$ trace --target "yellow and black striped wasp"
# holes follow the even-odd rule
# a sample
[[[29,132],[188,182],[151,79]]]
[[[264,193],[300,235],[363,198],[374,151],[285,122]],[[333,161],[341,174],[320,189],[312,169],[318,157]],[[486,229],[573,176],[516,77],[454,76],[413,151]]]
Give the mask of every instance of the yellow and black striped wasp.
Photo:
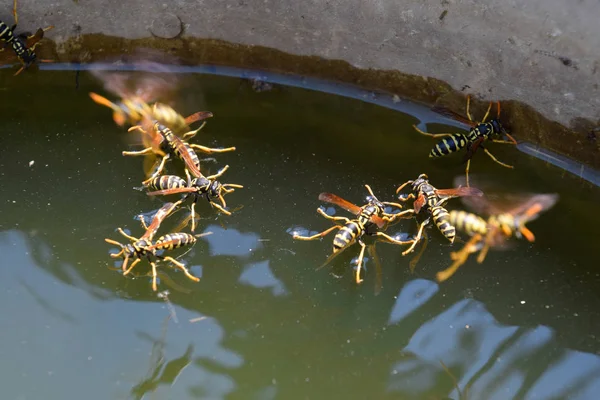
[[[42,59],[38,60],[34,50],[43,38],[45,32],[54,28],[52,25],[45,28],[39,28],[34,35],[29,35],[25,33],[16,35],[14,32],[18,23],[17,0],[14,0],[13,9],[14,25],[10,26],[0,20],[0,41],[4,42],[0,52],[4,51],[8,46],[12,49],[17,59],[21,63],[21,67],[14,75],[20,74],[23,70],[28,68],[37,61],[42,62],[53,62],[49,60]]]
[[[114,240],[106,238],[105,242],[118,246],[122,249],[117,253],[111,254],[112,258],[124,257],[122,268],[124,275],[128,275],[136,265],[144,259],[148,260],[152,268],[152,287],[155,292],[157,289],[157,268],[154,258],[172,263],[184,272],[185,275],[192,280],[197,282],[199,279],[190,274],[185,265],[181,263],[169,256],[158,255],[156,251],[163,250],[170,250],[181,247],[193,245],[198,237],[209,235],[211,232],[204,233],[199,235],[190,235],[186,233],[173,233],[165,235],[159,238],[153,243],[153,239],[163,221],[176,209],[180,202],[175,203],[167,203],[162,206],[153,217],[151,224],[147,226],[143,218],[139,218],[146,231],[142,237],[136,238],[124,232],[121,228],[117,228],[117,232],[133,242],[124,245]],[[128,268],[127,267],[130,260],[134,260]]]
[[[185,140],[174,134],[169,128],[157,121],[143,120],[142,125],[134,126],[130,130],[139,130],[142,134],[142,141],[145,147],[142,151],[123,151],[122,154],[128,156],[136,156],[153,154],[162,156],[160,163],[153,173],[144,183],[149,182],[160,174],[164,168],[166,161],[173,155],[183,161],[187,170],[196,178],[203,177],[200,168],[200,161],[194,149],[197,149],[209,154],[216,152],[223,152],[235,150],[235,147],[227,148],[210,148],[195,144],[190,144]],[[194,130],[183,135],[184,138],[191,138],[195,136],[198,130]]]
[[[433,107],[434,111],[471,126],[471,128],[467,134],[457,133],[444,133],[434,134],[422,131],[413,124],[413,128],[420,134],[435,138],[443,138],[430,152],[429,157],[441,157],[458,151],[464,148],[468,149],[465,158],[467,163],[466,168],[466,186],[469,187],[469,172],[471,159],[480,146],[488,156],[495,162],[502,166],[513,169],[514,167],[498,160],[484,145],[485,140],[497,143],[517,145],[516,140],[507,132],[500,122],[500,102],[497,102],[497,118],[493,118],[486,122],[492,106],[492,102],[490,102],[485,115],[481,122],[475,121],[472,118],[469,110],[470,106],[470,96],[467,96],[467,102],[466,111],[468,119],[444,107]],[[495,139],[504,135],[510,139],[510,141]]]
[[[302,236],[294,233],[293,238],[299,240],[315,240],[323,237],[335,230],[339,230],[333,241],[333,252],[319,268],[326,266],[334,258],[355,243],[358,242],[361,248],[357,262],[355,277],[356,283],[363,282],[360,276],[365,250],[367,246],[361,238],[365,235],[374,236],[380,240],[395,244],[406,245],[413,241],[401,241],[393,238],[382,231],[387,225],[405,217],[405,211],[394,214],[385,212],[385,206],[402,208],[401,204],[379,201],[374,195],[369,185],[365,185],[370,195],[368,203],[360,207],[334,194],[322,192],[319,196],[319,200],[336,205],[355,215],[354,219],[332,216],[325,213],[321,208],[316,209],[318,213],[331,221],[344,223],[341,225],[335,225],[320,233],[310,236]],[[372,258],[376,258],[373,253]]]
[[[198,130],[204,126],[208,117],[212,117],[212,113],[204,112],[199,112],[183,117],[170,106],[164,103],[158,102],[158,98],[173,98],[179,85],[179,77],[171,71],[167,64],[175,61],[171,57],[152,49],[137,49],[132,55],[119,62],[130,62],[135,69],[135,72],[111,71],[92,69],[91,73],[102,82],[106,90],[119,97],[121,101],[113,102],[104,97],[93,92],[89,93],[92,100],[98,104],[108,107],[113,111],[113,121],[121,127],[127,123],[134,126],[140,124],[144,119],[155,120],[168,127],[178,136],[190,131],[189,127],[193,122],[204,121]]]
[[[445,203],[449,200],[456,197],[475,196],[482,196],[483,192],[478,189],[470,187],[461,187],[449,189],[437,189],[430,183],[427,174],[420,174],[416,180],[410,180],[404,183],[397,188],[396,193],[399,194],[407,185],[411,184],[411,193],[407,195],[399,195],[399,200],[404,202],[409,200],[414,199],[413,208],[405,211],[414,215],[418,214],[423,210],[429,215],[421,222],[416,236],[413,243],[407,250],[403,252],[403,255],[410,253],[421,239],[425,227],[429,224],[432,219],[439,231],[453,244],[456,234],[456,230],[449,220],[449,213],[444,207]]]
[[[530,242],[534,242],[535,236],[525,225],[538,218],[540,214],[551,208],[558,200],[558,194],[506,194],[493,201],[487,195],[482,197],[464,198],[463,202],[475,213],[458,210],[451,210],[449,219],[459,231],[467,235],[470,239],[461,250],[452,253],[451,257],[454,262],[450,267],[437,273],[436,277],[439,282],[449,279],[467,260],[471,254],[479,252],[477,262],[482,263],[485,259],[490,248],[497,249],[505,249],[509,248],[508,238],[515,237],[519,239],[524,238]],[[462,177],[456,181],[465,181]]]
[[[223,195],[235,191],[235,188],[243,188],[243,185],[233,184],[223,184],[217,180],[229,168],[228,164],[217,173],[206,177],[202,176],[192,179],[186,169],[187,181],[175,175],[165,175],[154,178],[144,185],[149,191],[148,196],[164,195],[185,194],[185,197],[180,201],[185,201],[189,196],[193,196],[194,200],[191,207],[192,233],[195,229],[195,206],[198,199],[205,197],[210,204],[221,212],[227,215],[231,215],[231,212],[226,209],[227,206]],[[219,200],[220,205],[214,200]]]

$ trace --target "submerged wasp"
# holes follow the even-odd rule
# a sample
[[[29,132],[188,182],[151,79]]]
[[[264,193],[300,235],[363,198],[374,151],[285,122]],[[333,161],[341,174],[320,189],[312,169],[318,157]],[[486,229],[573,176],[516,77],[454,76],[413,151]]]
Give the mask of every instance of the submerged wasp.
[[[434,108],[434,110],[451,118],[471,126],[471,128],[467,134],[457,133],[446,133],[432,134],[421,130],[413,124],[414,129],[421,134],[435,138],[443,138],[430,152],[429,157],[441,157],[458,151],[464,148],[468,149],[465,158],[467,162],[466,169],[466,186],[469,186],[469,171],[471,159],[479,147],[483,148],[484,152],[495,162],[507,168],[513,168],[513,166],[504,163],[498,160],[484,145],[484,141],[491,141],[495,143],[510,144],[517,145],[516,140],[510,135],[506,131],[499,120],[500,114],[500,103],[497,101],[497,117],[485,122],[489,115],[492,105],[491,101],[482,122],[473,121],[469,110],[470,105],[470,96],[467,96],[467,104],[466,111],[468,119],[445,108],[439,107]],[[501,137],[505,134],[511,141],[496,139],[496,137]]]
[[[6,47],[10,47],[14,52],[17,58],[21,64],[21,68],[14,74],[15,76],[19,74],[25,69],[29,68],[32,64],[38,61],[37,56],[34,51],[43,37],[45,32],[54,28],[52,25],[45,28],[39,28],[34,35],[30,35],[23,33],[16,35],[14,32],[18,23],[17,0],[14,0],[13,9],[14,25],[10,26],[0,20],[0,40],[4,42],[0,51],[4,51]],[[52,60],[39,60],[41,62],[52,62]]]
[[[551,208],[558,200],[558,194],[522,194],[520,195],[504,195],[501,201],[491,201],[488,196],[473,198],[466,198],[462,200],[474,213],[467,212],[460,210],[454,210],[450,212],[449,218],[459,231],[469,235],[470,239],[461,250],[452,253],[451,257],[454,262],[450,267],[437,273],[436,277],[439,282],[449,279],[459,267],[463,265],[471,254],[479,252],[476,262],[481,263],[485,260],[489,248],[499,249],[508,248],[507,239],[512,237],[523,238],[532,243],[535,239],[534,235],[525,225],[534,220],[543,212]],[[487,217],[487,219],[483,219],[480,215]]]
[[[205,197],[210,204],[226,215],[232,215],[226,208],[227,206],[223,195],[235,191],[235,188],[243,188],[243,185],[233,184],[223,184],[216,180],[229,168],[228,164],[217,173],[206,177],[202,176],[192,179],[186,170],[187,181],[177,176],[171,175],[165,175],[154,178],[144,185],[149,191],[148,196],[163,195],[186,194],[182,202],[190,196],[195,197],[191,207],[192,233],[195,229],[195,206],[198,199]],[[221,204],[219,204],[214,200],[218,200]]]
[[[399,203],[382,202],[377,199],[369,186],[365,185],[370,195],[368,203],[360,207],[345,200],[334,194],[322,192],[319,196],[319,200],[336,205],[357,216],[353,219],[331,216],[325,213],[321,208],[316,209],[318,213],[331,221],[344,223],[341,225],[335,225],[328,229],[312,236],[301,236],[295,233],[292,238],[300,240],[315,240],[323,237],[335,230],[339,230],[333,239],[333,252],[320,268],[328,264],[331,260],[356,242],[362,247],[357,262],[357,267],[355,277],[356,283],[363,282],[360,276],[365,250],[367,246],[361,238],[365,235],[370,235],[391,243],[402,245],[412,243],[412,241],[399,241],[381,231],[389,224],[405,216],[406,211],[394,214],[385,212],[385,206],[403,208]]]
[[[122,248],[118,253],[111,254],[112,258],[124,257],[122,268],[123,270],[123,276],[129,274],[135,266],[145,258],[150,264],[152,268],[152,287],[155,292],[157,289],[157,267],[154,259],[158,259],[162,261],[168,261],[183,271],[186,276],[190,279],[197,282],[200,279],[191,275],[185,265],[181,263],[169,256],[158,255],[156,251],[163,250],[170,250],[186,246],[190,246],[194,244],[198,237],[209,235],[211,232],[196,235],[192,235],[185,233],[172,233],[160,237],[153,243],[153,239],[162,222],[173,212],[180,202],[175,203],[167,203],[160,208],[154,216],[150,225],[146,226],[144,219],[141,217],[141,222],[146,230],[145,234],[141,238],[136,238],[127,234],[120,227],[116,231],[133,242],[124,245],[114,240],[106,238],[106,242]],[[130,260],[134,260],[128,268],[127,267]]]
[[[419,214],[422,209],[429,215],[421,222],[416,236],[410,248],[403,252],[403,255],[410,253],[421,239],[424,229],[432,219],[439,231],[453,244],[456,234],[456,230],[449,218],[449,213],[444,207],[445,203],[452,198],[467,196],[482,196],[483,194],[479,189],[468,187],[461,187],[450,189],[438,189],[431,185],[426,174],[420,174],[416,180],[409,180],[397,188],[396,193],[399,194],[407,185],[411,184],[411,192],[408,196],[402,195],[398,196],[400,201],[407,201],[415,198],[412,209],[406,211],[415,215]]]

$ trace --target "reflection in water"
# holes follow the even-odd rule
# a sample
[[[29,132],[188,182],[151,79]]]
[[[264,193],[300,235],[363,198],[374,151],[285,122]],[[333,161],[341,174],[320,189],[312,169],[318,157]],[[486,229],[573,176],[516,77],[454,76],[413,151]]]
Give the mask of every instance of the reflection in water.
[[[544,326],[529,328],[502,325],[488,312],[483,304],[471,299],[463,299],[422,325],[412,336],[404,351],[404,358],[392,367],[388,390],[415,398],[425,398],[431,394],[431,382],[442,381],[453,398],[458,398],[459,394],[441,362],[445,364],[454,376],[463,395],[473,399],[544,399],[553,398],[590,399],[592,394],[600,392],[600,356],[557,348],[553,330]],[[389,319],[396,323],[415,309],[414,298],[423,297],[420,306],[435,294],[437,285],[431,281],[429,288],[424,282],[411,281],[400,293]]]
[[[242,273],[239,279],[240,282],[253,286],[260,289],[265,288],[271,288],[272,294],[275,296],[282,296],[288,294],[282,281],[278,280],[269,267],[269,260],[248,265]]]
[[[429,280],[421,279],[415,279],[406,284],[398,296],[390,315],[388,322],[389,326],[399,322],[408,315],[416,310],[438,292],[438,284]]]
[[[205,240],[209,243],[211,256],[227,256],[248,257],[255,251],[263,246],[259,240],[260,236],[254,233],[242,233],[235,229],[230,228],[226,229],[216,225],[210,225],[205,229],[214,233],[211,235],[207,236]]]

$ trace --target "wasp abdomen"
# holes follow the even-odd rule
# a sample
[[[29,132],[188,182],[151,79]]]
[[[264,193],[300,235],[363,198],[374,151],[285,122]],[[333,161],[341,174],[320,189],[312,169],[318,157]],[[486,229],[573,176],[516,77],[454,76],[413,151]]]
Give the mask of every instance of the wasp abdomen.
[[[164,175],[159,177],[155,177],[147,186],[150,190],[164,190],[180,188],[187,187],[187,182],[183,179],[177,176],[171,175]]]
[[[457,151],[463,148],[467,145],[468,141],[464,134],[455,133],[443,138],[431,151],[429,157],[440,157]]]
[[[156,240],[154,247],[161,250],[170,250],[194,244],[197,239],[193,235],[179,232],[180,233],[173,233],[165,235]]]
[[[334,238],[333,244],[333,248],[334,252],[338,251],[350,245],[356,238],[362,230],[358,223],[354,221],[350,221],[345,225],[341,228]]]
[[[444,208],[439,206],[432,207],[433,220],[437,227],[448,240],[452,243],[454,240],[456,234],[456,230],[454,226],[450,223],[450,219],[449,214]]]
[[[452,210],[449,214],[449,223],[454,226],[459,230],[468,234],[469,235],[473,235],[478,233],[483,235],[487,235],[487,222],[480,217],[474,214],[461,211]]]

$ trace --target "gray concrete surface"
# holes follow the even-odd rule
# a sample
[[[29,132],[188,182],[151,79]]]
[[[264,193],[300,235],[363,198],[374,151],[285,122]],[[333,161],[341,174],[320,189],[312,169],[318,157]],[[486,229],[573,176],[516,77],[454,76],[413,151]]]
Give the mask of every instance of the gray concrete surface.
[[[20,30],[51,24],[57,27],[46,36],[58,44],[59,53],[61,43],[74,36],[91,33],[100,33],[127,38],[151,37],[151,30],[157,36],[169,38],[179,35],[178,17],[182,23],[184,36],[221,39],[236,43],[266,46],[294,54],[345,60],[356,67],[390,70],[436,78],[449,83],[456,89],[480,95],[485,99],[516,100],[529,104],[548,118],[568,126],[574,117],[600,121],[600,0],[401,0],[97,0],[19,0]],[[10,19],[8,6],[0,15]]]

